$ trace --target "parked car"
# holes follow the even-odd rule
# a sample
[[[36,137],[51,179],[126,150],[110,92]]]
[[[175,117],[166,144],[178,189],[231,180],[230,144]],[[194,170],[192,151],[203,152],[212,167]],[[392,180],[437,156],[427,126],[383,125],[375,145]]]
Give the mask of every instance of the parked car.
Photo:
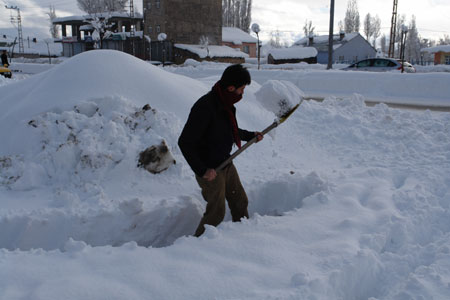
[[[341,70],[363,71],[380,72],[402,70],[402,64],[400,60],[393,59],[389,58],[372,58],[368,59],[365,59],[357,62]],[[410,73],[415,73],[416,71],[414,67],[408,62],[404,62],[403,65],[404,71]]]
[[[2,66],[0,66],[0,75],[1,75],[7,78],[11,78],[12,77],[12,73],[10,69],[6,67]]]

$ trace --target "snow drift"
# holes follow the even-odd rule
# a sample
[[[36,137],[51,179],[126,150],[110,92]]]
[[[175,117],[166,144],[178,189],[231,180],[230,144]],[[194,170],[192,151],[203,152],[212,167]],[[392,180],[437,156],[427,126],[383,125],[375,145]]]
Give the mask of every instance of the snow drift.
[[[189,236],[196,227],[205,204],[191,171],[174,145],[192,103],[215,82],[224,69],[223,65],[197,73],[200,82],[171,74],[121,54],[98,51],[92,54],[85,77],[76,81],[98,83],[88,86],[89,94],[60,96],[64,91],[50,81],[41,87],[35,77],[0,87],[0,92],[8,95],[8,105],[1,99],[1,126],[23,126],[22,135],[13,141],[2,127],[0,138],[10,141],[8,149],[1,148],[0,169],[0,298],[5,299],[214,299],[409,300],[450,298],[450,204],[450,115],[445,113],[391,109],[385,105],[366,107],[364,97],[357,95],[340,100],[330,96],[322,102],[306,101],[277,131],[275,139],[266,138],[236,159],[236,165],[249,197],[250,219],[240,223],[224,222],[217,227],[209,227],[200,239]],[[265,110],[254,95],[260,86],[253,81],[238,106],[238,122],[244,129],[261,129],[272,121],[273,115]],[[159,174],[152,174],[137,167],[139,150],[161,140],[166,141],[178,163]],[[110,72],[95,78],[113,63],[133,66],[147,74],[158,74],[161,85],[153,87],[155,95],[166,94],[163,98],[150,96],[144,101],[129,86],[134,86],[133,69],[124,78]],[[313,75],[268,70],[251,73],[263,83],[270,79],[286,77],[292,82],[301,77],[319,80]],[[28,98],[31,91],[41,95],[33,100],[43,103],[42,108]],[[108,65],[97,64],[103,52],[109,58]],[[195,87],[187,90],[165,83],[176,79],[180,86]],[[22,99],[12,97],[13,89],[31,102],[24,104]],[[447,96],[444,89],[432,92],[441,100]],[[56,79],[65,74],[43,73],[41,79],[51,75]],[[171,97],[185,94],[186,103]],[[316,87],[327,84],[325,80],[315,83]],[[154,110],[141,110],[148,103]],[[51,99],[42,98],[43,94],[53,95]],[[330,77],[344,72],[330,72]],[[114,93],[103,89],[109,85]],[[21,149],[26,145],[38,146]]]
[[[1,87],[0,114],[0,137],[4,139],[0,154],[21,153],[34,145],[28,145],[24,147],[24,140],[17,138],[29,135],[29,129],[28,123],[34,117],[46,112],[59,113],[72,109],[79,103],[85,101],[102,101],[106,97],[113,99],[122,98],[139,109],[148,103],[152,108],[162,111],[173,113],[181,119],[186,118],[185,114],[196,99],[209,89],[198,81],[182,76],[172,74],[124,53],[111,50],[85,52],[66,61],[45,72],[36,75],[25,80]]]

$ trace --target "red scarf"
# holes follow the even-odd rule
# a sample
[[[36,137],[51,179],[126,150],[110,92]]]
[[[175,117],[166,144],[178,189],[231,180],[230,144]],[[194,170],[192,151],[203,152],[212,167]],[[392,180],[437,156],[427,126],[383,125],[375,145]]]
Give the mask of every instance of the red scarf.
[[[242,95],[239,95],[233,92],[229,92],[228,90],[221,87],[219,81],[214,85],[213,89],[218,95],[220,100],[222,103],[229,116],[231,125],[233,130],[233,134],[234,140],[239,149],[241,146],[241,140],[239,136],[238,130],[237,121],[233,112],[233,108],[235,103],[236,103],[242,99]]]

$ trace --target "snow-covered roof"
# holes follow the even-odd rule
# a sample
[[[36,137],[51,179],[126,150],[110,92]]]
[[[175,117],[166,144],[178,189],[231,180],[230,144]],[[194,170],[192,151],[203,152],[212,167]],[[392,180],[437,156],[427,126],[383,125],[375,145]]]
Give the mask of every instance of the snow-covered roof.
[[[238,28],[230,27],[223,27],[222,30],[222,41],[224,42],[228,42],[233,43],[237,45],[239,45],[243,43],[257,43],[257,39],[249,34]]]
[[[340,34],[337,34],[333,35],[333,38],[334,42],[340,41],[344,42],[348,42],[360,34],[356,32],[357,33],[346,33],[341,41]],[[313,43],[316,44],[328,44],[329,36],[330,35],[322,35],[318,36],[314,36],[313,39]],[[294,45],[307,45],[309,42],[309,37],[305,37],[294,43]]]
[[[433,53],[444,52],[450,52],[450,45],[441,45],[439,46],[438,46],[426,48],[421,49],[421,52]]]
[[[270,50],[269,54],[275,59],[277,60],[288,59],[301,59],[313,57],[316,57],[318,53],[316,49],[312,47],[306,47],[292,46],[294,47],[286,48],[274,49]]]
[[[200,45],[180,44],[175,44],[174,47],[181,49],[186,50],[193,53],[198,55],[201,58],[212,57],[210,58],[217,57],[223,57],[244,58],[249,58],[248,54],[242,52],[238,49],[236,49],[226,46],[209,45],[207,49],[205,46]],[[209,55],[207,54],[209,50]]]
[[[84,25],[80,26],[80,30],[85,30],[89,31],[90,30],[94,30],[94,27],[90,24],[86,24],[88,25]]]
[[[78,21],[82,22],[86,20],[92,19],[93,15],[95,18],[95,16],[101,18],[130,18],[130,17],[129,13],[125,12],[110,12],[106,13],[99,13],[92,15],[84,15],[82,16],[78,15],[63,17],[61,17],[53,19],[53,23],[63,23],[67,22]],[[142,19],[142,14],[136,12],[134,18],[135,19]]]

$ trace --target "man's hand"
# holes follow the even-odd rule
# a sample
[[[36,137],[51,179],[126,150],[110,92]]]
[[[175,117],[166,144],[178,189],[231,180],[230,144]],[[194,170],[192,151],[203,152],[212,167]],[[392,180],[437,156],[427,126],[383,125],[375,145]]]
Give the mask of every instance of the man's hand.
[[[211,181],[215,179],[217,175],[216,171],[213,169],[207,169],[207,170],[203,176],[203,178],[207,180],[207,181]]]
[[[255,132],[255,135],[257,139],[256,142],[257,142],[261,141],[264,137],[262,133],[260,132]]]

